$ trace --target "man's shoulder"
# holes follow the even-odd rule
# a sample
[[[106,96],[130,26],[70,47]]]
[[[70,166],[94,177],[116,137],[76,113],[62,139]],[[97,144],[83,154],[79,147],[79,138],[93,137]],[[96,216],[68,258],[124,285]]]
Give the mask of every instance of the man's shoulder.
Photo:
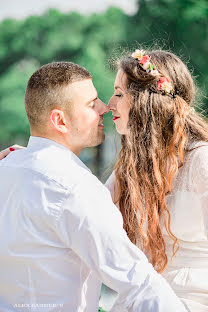
[[[86,166],[81,166],[75,158],[72,153],[68,153],[63,150],[51,149],[45,149],[35,151],[26,149],[11,153],[7,158],[1,162],[2,166],[14,167],[15,168],[23,169],[23,168],[38,174],[40,177],[43,176],[52,182],[57,183],[61,185],[65,188],[69,188],[80,181],[86,180],[86,176],[89,177],[92,175]]]
[[[31,165],[35,170],[39,171],[45,175],[49,178],[57,182],[65,187],[73,186],[81,181],[87,177],[85,176],[90,176],[91,174],[86,167],[81,166],[74,158],[73,154],[55,150],[53,154],[43,150],[35,155]]]

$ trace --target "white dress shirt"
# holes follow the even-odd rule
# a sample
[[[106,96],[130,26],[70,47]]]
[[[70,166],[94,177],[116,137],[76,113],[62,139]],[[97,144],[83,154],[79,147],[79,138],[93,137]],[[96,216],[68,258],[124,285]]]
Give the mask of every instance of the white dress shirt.
[[[26,149],[13,152],[0,162],[0,307],[0,311],[5,312],[19,311],[24,312],[97,312],[101,283],[102,282],[119,293],[118,298],[111,312],[119,311],[123,307],[132,312],[185,312],[186,310],[163,278],[155,272],[143,253],[134,245],[130,242],[123,228],[122,217],[119,211],[112,202],[110,193],[80,160],[67,148],[51,140],[37,137],[30,137],[29,143]]]

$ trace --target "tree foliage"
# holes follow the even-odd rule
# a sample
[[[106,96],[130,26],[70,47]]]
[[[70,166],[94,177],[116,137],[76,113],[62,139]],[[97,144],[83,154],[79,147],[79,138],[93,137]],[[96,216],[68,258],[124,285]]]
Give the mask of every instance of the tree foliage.
[[[102,100],[107,103],[113,91],[113,82],[116,74],[108,67],[108,61],[114,54],[115,49],[124,47],[135,48],[137,44],[145,46],[159,45],[166,49],[170,49],[187,61],[197,79],[198,84],[204,92],[208,81],[208,68],[207,64],[208,46],[208,8],[206,0],[139,0],[139,11],[133,16],[127,16],[120,9],[110,8],[105,13],[86,16],[81,15],[75,12],[65,14],[53,9],[41,16],[32,16],[20,21],[9,19],[4,20],[0,25],[0,120],[1,124],[0,131],[0,144],[9,144],[22,138],[28,138],[29,129],[24,107],[24,92],[28,78],[41,65],[53,61],[63,60],[76,62],[87,68],[92,73],[94,83]],[[111,117],[107,116],[105,120],[106,127],[108,131],[112,129]],[[208,103],[204,100],[204,109]]]

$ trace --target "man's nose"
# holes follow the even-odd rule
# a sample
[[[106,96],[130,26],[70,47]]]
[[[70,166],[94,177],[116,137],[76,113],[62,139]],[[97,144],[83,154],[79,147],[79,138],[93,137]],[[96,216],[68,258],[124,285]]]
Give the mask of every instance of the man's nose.
[[[105,111],[104,114],[108,113],[110,110],[108,106],[109,105],[107,105],[103,103],[105,107]]]
[[[99,99],[100,104],[99,102],[100,106],[99,104],[100,108],[100,115],[101,115],[105,114],[109,112],[109,107],[103,102]]]

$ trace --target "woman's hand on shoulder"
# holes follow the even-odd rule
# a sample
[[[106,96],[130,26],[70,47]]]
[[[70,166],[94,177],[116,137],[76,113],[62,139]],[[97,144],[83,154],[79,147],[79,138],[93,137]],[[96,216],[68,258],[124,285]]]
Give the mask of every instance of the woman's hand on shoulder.
[[[12,152],[16,150],[22,149],[26,147],[24,147],[16,144],[14,145],[13,145],[1,151],[0,152],[0,160],[1,160],[7,156]]]

